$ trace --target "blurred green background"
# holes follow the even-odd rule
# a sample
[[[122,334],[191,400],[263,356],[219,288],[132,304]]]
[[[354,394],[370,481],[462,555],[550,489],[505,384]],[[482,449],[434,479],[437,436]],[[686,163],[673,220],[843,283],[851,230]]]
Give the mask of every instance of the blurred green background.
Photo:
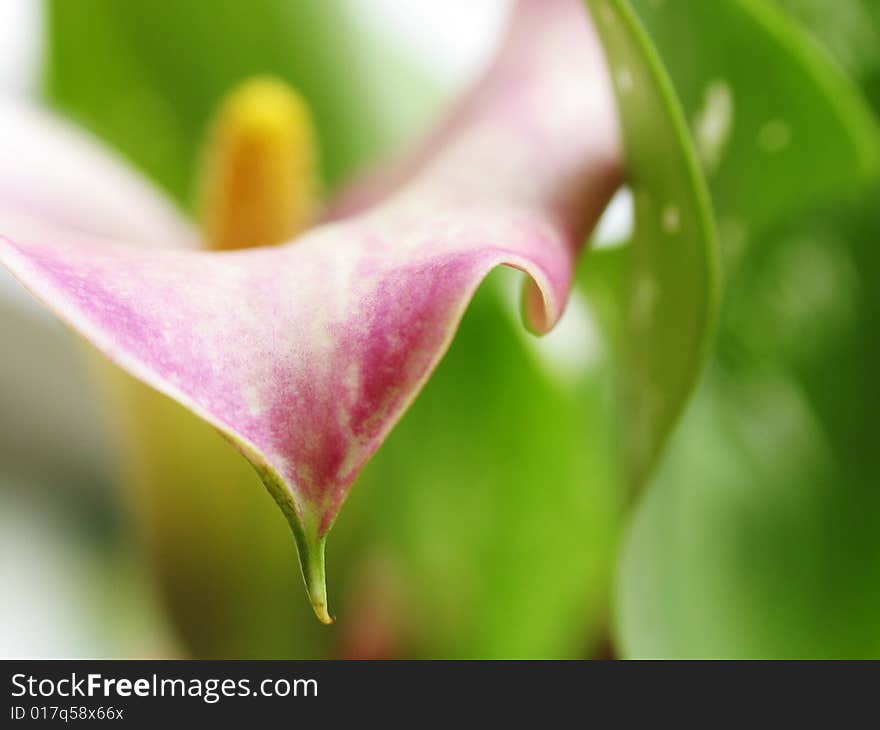
[[[294,547],[283,518],[248,467],[212,431],[168,401],[79,355],[65,334],[20,299],[2,292],[3,361],[0,365],[0,580],[4,581],[2,655],[265,657],[880,657],[880,457],[872,417],[880,399],[872,378],[880,363],[877,327],[880,217],[877,177],[880,92],[880,3],[870,0],[634,0],[606,5],[634,22],[635,49],[608,44],[612,71],[657,51],[658,69],[645,62],[640,110],[622,104],[632,176],[578,272],[578,289],[558,331],[539,341],[524,333],[516,315],[517,276],[499,271],[482,287],[438,371],[360,479],[328,541],[330,592],[339,621],[330,629],[314,622],[303,594]],[[255,73],[276,73],[300,89],[313,107],[321,140],[324,181],[328,197],[359,171],[418,136],[490,57],[509,3],[455,3],[428,22],[419,3],[366,0],[271,0],[176,3],[48,0],[40,16],[40,102],[91,131],[190,211],[201,138],[219,99],[234,83]],[[679,267],[664,274],[670,304],[640,349],[627,346],[627,276],[640,266],[660,266],[669,251],[651,247],[643,190],[676,190],[691,152],[709,192],[720,247],[718,284],[684,277]],[[720,305],[706,373],[668,445],[663,423],[652,437],[663,456],[635,464],[629,387],[656,363],[674,361],[700,285],[719,290]],[[667,78],[674,96],[651,95]],[[696,195],[694,216],[710,214]]]

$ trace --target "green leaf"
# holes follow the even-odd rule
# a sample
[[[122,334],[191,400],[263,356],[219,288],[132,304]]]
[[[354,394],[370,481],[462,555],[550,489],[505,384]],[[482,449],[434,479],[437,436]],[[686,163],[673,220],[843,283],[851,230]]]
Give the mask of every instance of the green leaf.
[[[716,245],[710,202],[681,110],[666,74],[646,34],[626,0],[586,0],[607,53],[617,95],[627,156],[627,180],[634,192],[636,225],[625,288],[625,360],[629,367],[628,412],[631,421],[624,426],[632,483],[640,484],[651,469],[697,381],[708,350],[717,298]]]
[[[625,656],[651,657],[878,657],[876,618],[880,609],[877,483],[880,476],[873,419],[879,405],[869,378],[880,362],[875,331],[878,220],[875,187],[849,202],[848,193],[872,177],[877,167],[878,133],[866,104],[832,62],[769,4],[728,0],[709,3],[652,3],[635,0],[666,61],[699,138],[715,113],[715,130],[728,107],[729,125],[717,155],[703,153],[725,246],[725,295],[715,356],[709,374],[634,522],[625,546],[616,599],[617,632]]]
[[[876,187],[859,206],[834,204],[804,219],[771,229],[757,244],[742,281],[729,301],[719,357],[674,441],[668,458],[637,514],[625,546],[616,599],[617,633],[625,656],[680,658],[880,658],[877,618],[880,612],[880,461],[876,420],[880,394],[874,383],[880,362],[877,279],[880,267],[876,244],[880,231]]]
[[[749,235],[788,215],[807,210],[827,195],[854,188],[876,172],[880,158],[876,124],[858,91],[816,45],[771,4],[760,0],[690,0],[657,3],[650,0],[632,0],[671,75],[692,129],[709,182],[725,248],[741,246]]]
[[[392,121],[407,118],[407,109],[426,100],[425,77],[410,64],[398,64],[393,51],[356,29],[340,0],[269,0],[168,3],[145,0],[84,0],[74,3],[52,0],[47,5],[48,41],[46,88],[51,103],[111,144],[186,205],[190,204],[205,128],[223,95],[242,79],[255,74],[275,74],[296,87],[311,104],[319,132],[325,180],[331,185],[377,154],[401,128]],[[400,92],[396,114],[389,114],[373,85],[377,72],[391,78]]]
[[[776,4],[808,30],[833,56],[850,77],[859,82],[876,109],[880,103],[880,5],[873,0],[837,0],[833,4],[823,0],[775,0]]]

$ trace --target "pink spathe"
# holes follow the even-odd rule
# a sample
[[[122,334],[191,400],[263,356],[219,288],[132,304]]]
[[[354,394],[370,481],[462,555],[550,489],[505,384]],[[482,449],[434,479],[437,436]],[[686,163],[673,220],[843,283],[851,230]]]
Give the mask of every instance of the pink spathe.
[[[51,216],[37,225],[13,225],[0,207],[0,259],[33,294],[119,366],[185,405],[227,435],[261,469],[270,469],[290,495],[294,509],[309,540],[327,532],[358,473],[406,409],[445,352],[474,291],[492,268],[505,263],[529,275],[525,308],[530,328],[543,333],[557,323],[567,299],[577,251],[621,180],[621,153],[613,98],[599,45],[582,4],[576,0],[532,1],[519,4],[506,44],[486,78],[417,157],[383,180],[383,188],[358,192],[357,211],[280,246],[220,253],[129,245],[62,229]],[[17,215],[32,215],[33,208],[22,206]]]

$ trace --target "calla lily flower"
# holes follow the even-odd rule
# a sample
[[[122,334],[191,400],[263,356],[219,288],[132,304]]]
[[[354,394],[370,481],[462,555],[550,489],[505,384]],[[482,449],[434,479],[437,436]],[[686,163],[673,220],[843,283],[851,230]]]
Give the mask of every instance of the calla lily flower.
[[[203,249],[199,251],[197,229],[94,144],[85,144],[78,134],[26,111],[8,119],[0,150],[6,174],[0,184],[0,260],[32,294],[118,366],[178,402],[216,428],[250,461],[292,525],[311,605],[322,622],[330,622],[324,578],[324,542],[358,474],[411,403],[447,349],[471,297],[488,272],[502,264],[526,273],[522,310],[526,326],[539,335],[552,329],[564,310],[579,249],[621,181],[621,154],[616,113],[603,55],[582,2],[525,0],[517,5],[505,42],[486,76],[418,151],[354,187],[314,226],[313,155],[308,109],[269,80],[255,81],[234,94],[219,115],[208,149],[203,189]],[[28,159],[18,140],[31,139],[52,159],[52,173]]]

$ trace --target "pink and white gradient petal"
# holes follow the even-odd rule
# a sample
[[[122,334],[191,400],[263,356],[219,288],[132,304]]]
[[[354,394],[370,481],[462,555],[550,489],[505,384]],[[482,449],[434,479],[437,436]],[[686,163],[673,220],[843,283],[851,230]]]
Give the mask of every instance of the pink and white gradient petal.
[[[75,240],[63,232],[7,237],[0,242],[0,259],[35,296],[122,368],[175,399],[218,428],[252,461],[291,521],[300,549],[307,584],[318,614],[329,620],[323,586],[323,541],[356,476],[415,397],[446,350],[474,292],[489,271],[502,263],[523,270],[529,278],[524,307],[527,324],[538,333],[551,329],[564,310],[579,249],[621,180],[621,156],[613,98],[600,48],[582,4],[576,0],[530,1],[519,4],[506,44],[487,76],[407,182],[366,212],[321,226],[282,246],[220,253],[176,251]]]

